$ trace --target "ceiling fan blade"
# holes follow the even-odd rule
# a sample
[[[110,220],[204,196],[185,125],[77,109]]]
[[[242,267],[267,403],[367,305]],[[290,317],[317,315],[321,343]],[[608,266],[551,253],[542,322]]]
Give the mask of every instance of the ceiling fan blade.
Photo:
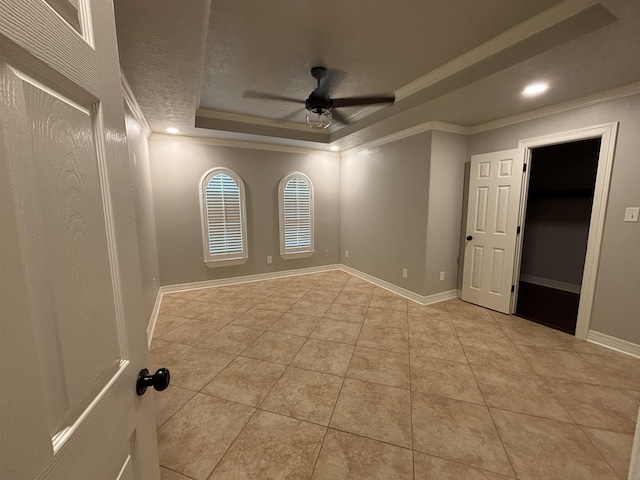
[[[351,123],[347,118],[347,117],[340,112],[332,108],[331,112],[334,119],[345,125],[350,125]]]
[[[392,96],[366,97],[353,97],[347,98],[333,99],[333,107],[341,107],[358,106],[376,104],[392,103],[395,102],[395,96],[391,95]]]
[[[294,111],[281,117],[274,119],[274,122],[279,123],[284,123],[291,120],[305,110],[304,108],[299,108],[301,109],[297,109]]]
[[[261,92],[247,90],[243,94],[243,98],[263,99],[293,102],[299,104],[304,104],[304,100],[297,99],[289,97],[282,96]]]

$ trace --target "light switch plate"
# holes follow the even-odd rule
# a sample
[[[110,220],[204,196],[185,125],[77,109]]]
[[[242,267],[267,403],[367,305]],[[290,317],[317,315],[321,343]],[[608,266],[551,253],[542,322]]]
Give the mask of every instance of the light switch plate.
[[[627,207],[625,211],[624,222],[638,223],[639,219],[640,211],[640,207]]]

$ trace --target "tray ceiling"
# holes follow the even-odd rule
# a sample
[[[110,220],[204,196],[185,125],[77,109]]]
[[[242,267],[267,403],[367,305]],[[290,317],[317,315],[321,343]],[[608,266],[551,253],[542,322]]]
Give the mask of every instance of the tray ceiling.
[[[461,0],[408,2],[369,0],[365,2],[286,0],[275,2],[240,2],[232,0],[187,0],[181,1],[115,0],[115,9],[122,69],[154,133],[173,125],[187,135],[255,140],[321,148],[331,142],[345,149],[400,129],[428,121],[444,121],[468,126],[570,100],[640,80],[640,2],[630,0],[568,1]],[[296,98],[303,102],[316,85],[308,70],[317,64],[328,67],[332,75],[332,97],[395,93],[397,100],[393,106],[343,109],[353,122],[349,127],[335,122],[328,131],[312,130],[305,125],[303,104],[246,97],[247,90]],[[521,91],[527,83],[540,79],[550,83],[548,94],[535,98],[522,98]]]

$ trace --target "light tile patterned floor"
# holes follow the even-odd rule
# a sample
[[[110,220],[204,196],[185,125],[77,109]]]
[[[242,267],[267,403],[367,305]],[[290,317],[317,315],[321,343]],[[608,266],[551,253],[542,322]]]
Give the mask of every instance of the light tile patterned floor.
[[[626,479],[640,395],[640,361],[524,320],[453,300],[429,306],[419,305],[339,270],[165,295],[151,347],[155,367],[166,366],[173,374],[170,389],[156,395],[158,438],[163,480],[268,479],[466,479],[495,480],[508,478],[553,480]]]

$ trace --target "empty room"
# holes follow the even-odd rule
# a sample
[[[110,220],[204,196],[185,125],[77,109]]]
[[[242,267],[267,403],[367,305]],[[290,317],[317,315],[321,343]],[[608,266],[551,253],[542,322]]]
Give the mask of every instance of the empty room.
[[[629,0],[278,1],[186,0],[0,0],[0,247],[2,266],[0,357],[5,381],[0,399],[0,478],[9,480],[434,479],[640,480],[640,187],[640,2]]]

